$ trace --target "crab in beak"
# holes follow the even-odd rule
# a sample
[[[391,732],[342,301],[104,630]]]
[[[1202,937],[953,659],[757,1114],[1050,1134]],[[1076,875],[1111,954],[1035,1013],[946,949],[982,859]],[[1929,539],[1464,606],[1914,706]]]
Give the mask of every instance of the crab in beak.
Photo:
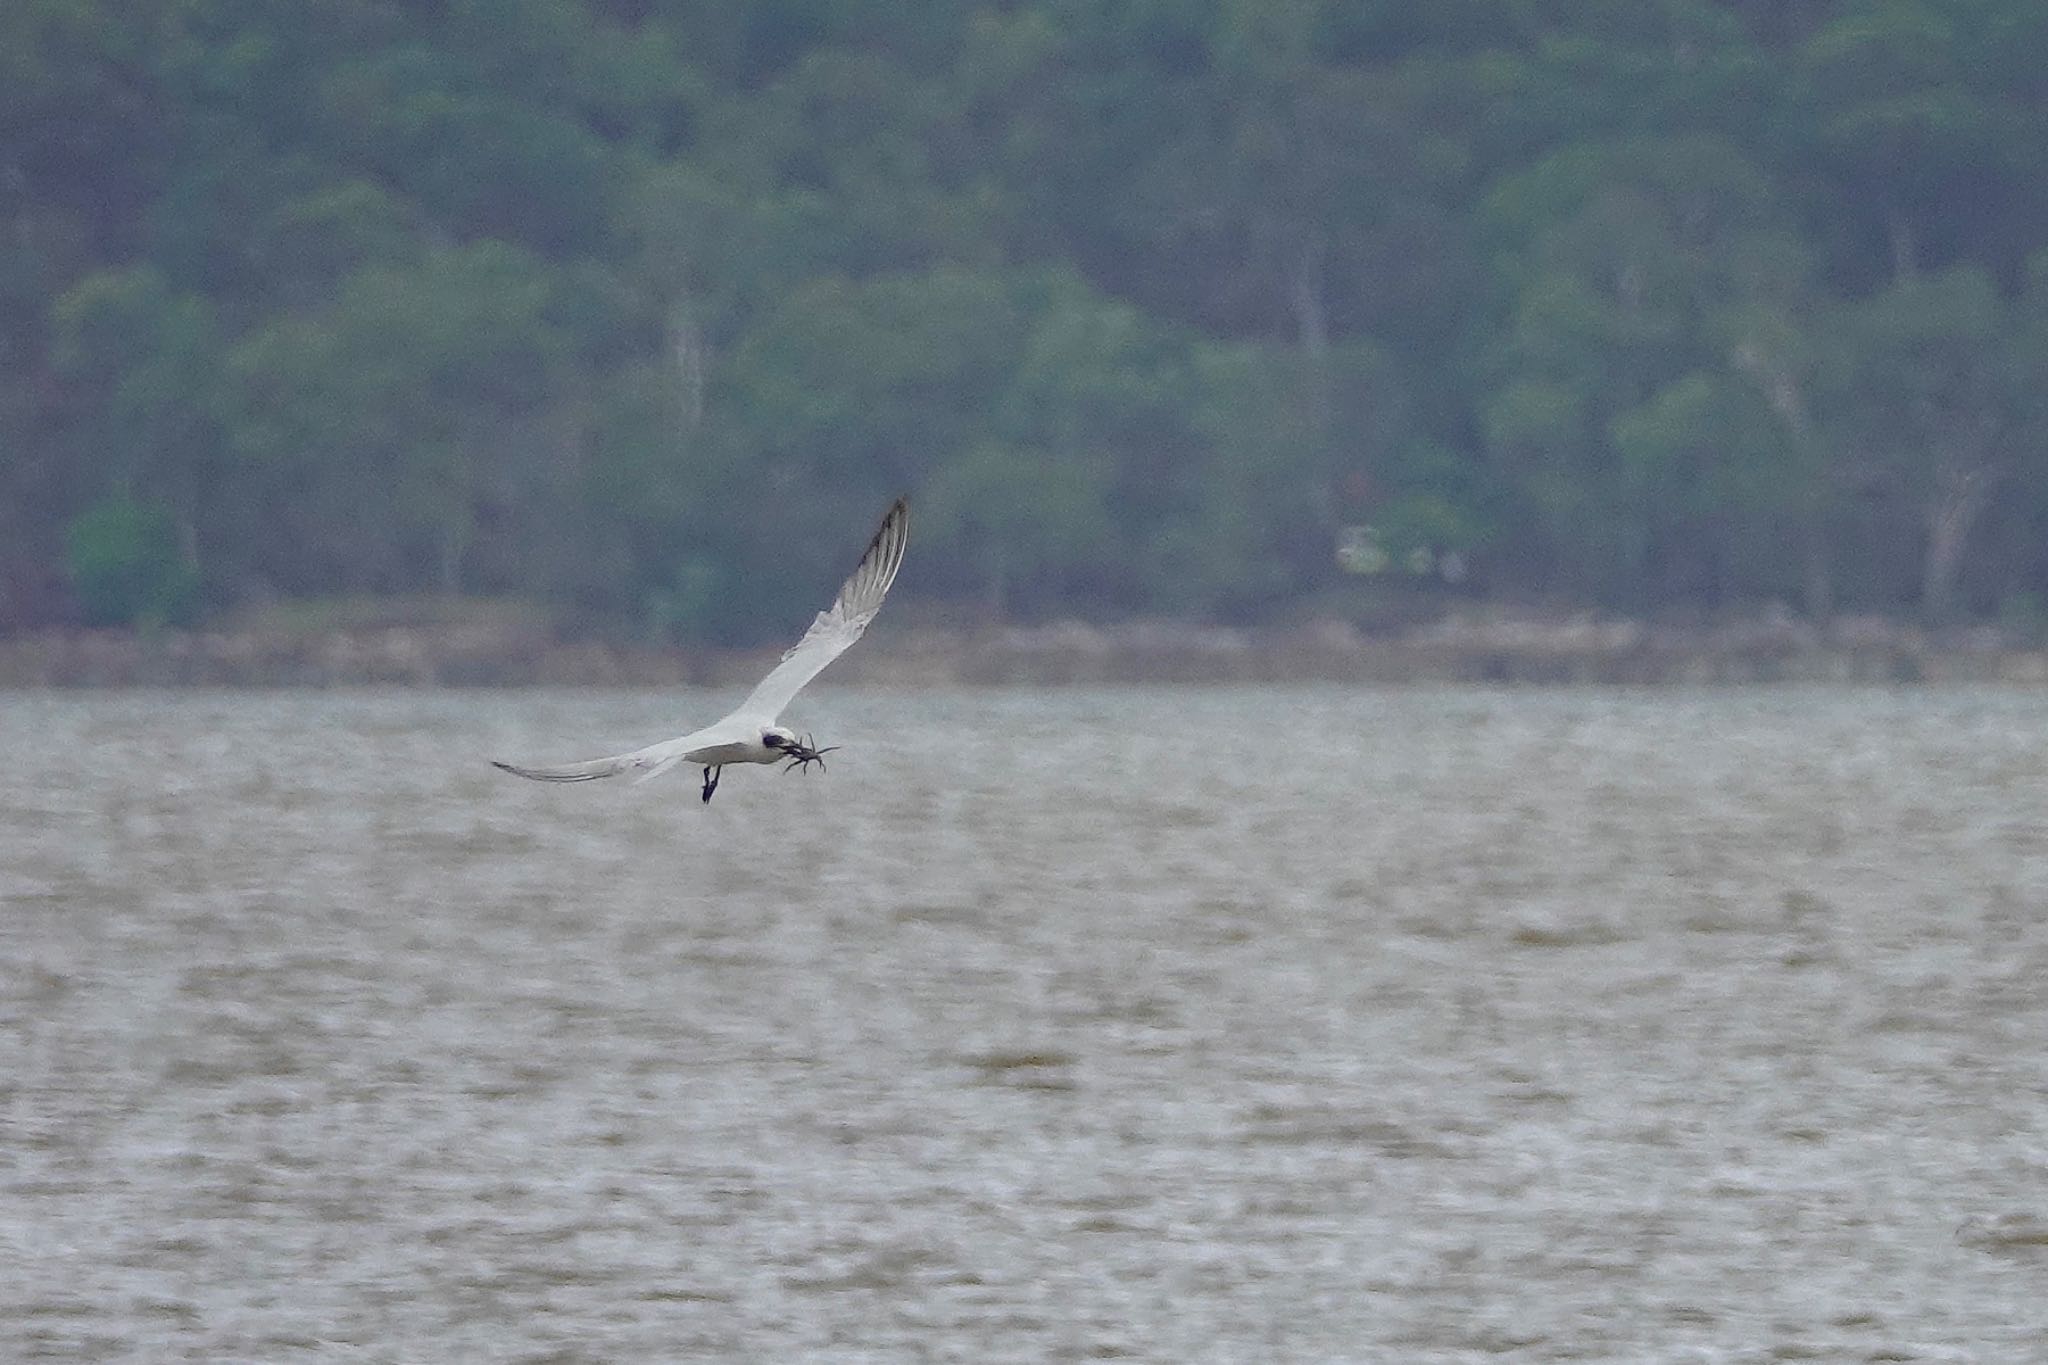
[[[823,756],[841,746],[816,747],[813,735],[805,734],[800,742],[791,743],[784,748],[784,754],[790,760],[782,771],[787,772],[801,768],[806,769],[815,762],[821,771],[827,771]]]

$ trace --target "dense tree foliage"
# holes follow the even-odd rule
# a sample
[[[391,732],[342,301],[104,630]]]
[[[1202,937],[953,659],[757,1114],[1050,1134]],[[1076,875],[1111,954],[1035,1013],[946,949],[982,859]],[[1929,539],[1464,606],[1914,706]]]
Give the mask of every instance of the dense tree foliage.
[[[2048,8],[2030,0],[848,0],[8,0],[0,26],[0,621],[169,620],[275,597],[436,592],[537,597],[601,628],[677,638],[746,638],[760,609],[787,628],[890,494],[919,498],[919,589],[1007,614],[1167,612],[1249,619],[1332,598],[1350,568],[1457,563],[1468,591],[1642,610],[1793,604],[1948,616],[2037,609],[2047,592]]]

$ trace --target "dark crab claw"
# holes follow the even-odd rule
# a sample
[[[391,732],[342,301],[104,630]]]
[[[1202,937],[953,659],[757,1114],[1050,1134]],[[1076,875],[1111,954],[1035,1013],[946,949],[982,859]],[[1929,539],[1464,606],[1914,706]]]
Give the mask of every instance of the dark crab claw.
[[[827,771],[824,755],[842,746],[828,746],[822,749],[815,747],[814,736],[806,734],[800,743],[788,746],[784,751],[790,762],[782,769],[785,773],[800,768],[807,768],[814,763],[823,771]]]

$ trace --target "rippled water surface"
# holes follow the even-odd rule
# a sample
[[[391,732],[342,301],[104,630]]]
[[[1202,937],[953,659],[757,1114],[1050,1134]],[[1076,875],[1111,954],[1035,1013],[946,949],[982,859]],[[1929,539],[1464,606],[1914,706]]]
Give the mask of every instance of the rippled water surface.
[[[819,690],[791,718],[844,748],[825,777],[732,768],[709,808],[687,772],[646,785],[530,785],[487,768],[485,758],[568,759],[650,741],[719,712],[728,696],[625,693],[0,695],[0,1358],[176,1360],[1465,1360],[2048,1360],[2048,696],[2010,691],[1692,693],[1276,690],[893,694]]]

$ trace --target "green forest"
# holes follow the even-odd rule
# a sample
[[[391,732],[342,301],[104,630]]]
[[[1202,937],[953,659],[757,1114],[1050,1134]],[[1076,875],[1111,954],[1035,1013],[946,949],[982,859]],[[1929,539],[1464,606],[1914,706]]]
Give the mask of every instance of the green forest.
[[[749,642],[807,617],[897,492],[915,500],[914,593],[1000,618],[1279,620],[1393,591],[1653,614],[1787,608],[1960,620],[2048,618],[2048,5],[2026,0],[160,0],[6,0],[0,28],[0,626],[201,622],[253,604],[438,595],[535,602],[572,628],[641,639]]]

